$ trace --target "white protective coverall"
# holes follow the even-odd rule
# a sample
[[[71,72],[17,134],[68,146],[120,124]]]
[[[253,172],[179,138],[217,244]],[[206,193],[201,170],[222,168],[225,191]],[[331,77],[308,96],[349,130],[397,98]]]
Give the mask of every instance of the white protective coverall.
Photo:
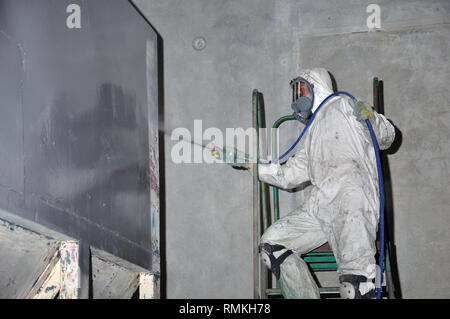
[[[332,98],[319,110],[303,138],[303,143],[285,165],[276,164],[260,164],[258,171],[260,180],[283,189],[292,189],[307,181],[313,184],[303,191],[301,207],[277,221],[266,230],[261,239],[261,244],[281,245],[294,252],[280,266],[280,284],[284,298],[320,298],[319,291],[305,263],[300,256],[328,242],[333,250],[338,266],[338,275],[351,274],[364,276],[370,281],[375,278],[377,266],[375,260],[376,247],[375,243],[379,217],[379,197],[376,159],[372,142],[366,123],[358,121],[346,96],[340,95]],[[304,71],[299,75],[314,85],[314,98],[313,113],[325,98],[333,92],[331,79],[326,69],[318,68]],[[383,115],[375,113],[372,124],[380,149],[387,149],[395,139],[395,129]]]

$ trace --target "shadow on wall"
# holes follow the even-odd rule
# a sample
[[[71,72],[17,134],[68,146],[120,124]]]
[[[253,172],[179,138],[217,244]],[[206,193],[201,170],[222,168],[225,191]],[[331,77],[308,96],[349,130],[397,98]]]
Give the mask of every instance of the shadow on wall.
[[[333,92],[337,92],[338,91],[337,87],[337,83],[335,78],[333,74],[332,73],[328,71],[328,73],[331,79],[332,84],[332,88]]]
[[[382,164],[385,198],[385,215],[387,236],[386,236],[388,248],[390,253],[391,272],[393,284],[395,288],[394,293],[395,298],[401,299],[402,297],[400,282],[400,278],[398,270],[397,258],[395,242],[394,225],[394,200],[391,177],[390,167],[387,155],[395,154],[399,149],[402,143],[402,133],[394,124],[390,119],[389,122],[395,127],[395,139],[390,148],[380,151],[380,155]]]
[[[395,139],[388,149],[380,151],[380,157],[383,176],[383,183],[385,202],[385,239],[386,245],[389,252],[391,272],[387,275],[392,277],[390,279],[394,287],[393,296],[398,299],[402,297],[398,267],[396,253],[394,227],[394,200],[391,177],[389,162],[387,155],[394,154],[398,151],[402,143],[402,134],[398,127],[389,119],[387,120],[395,127]],[[374,78],[374,106],[379,113],[384,115],[384,81]]]

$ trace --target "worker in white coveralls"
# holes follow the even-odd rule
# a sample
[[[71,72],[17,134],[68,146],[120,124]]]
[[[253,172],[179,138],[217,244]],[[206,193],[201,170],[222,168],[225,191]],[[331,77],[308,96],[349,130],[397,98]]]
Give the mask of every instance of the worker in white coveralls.
[[[375,133],[380,149],[387,149],[392,143],[395,136],[395,128],[383,115],[375,113],[369,105],[350,105],[348,97],[339,95],[329,99],[316,114],[307,131],[302,145],[286,163],[259,164],[259,180],[283,189],[293,189],[308,181],[313,185],[303,191],[306,197],[295,211],[277,221],[266,230],[261,239],[260,254],[263,261],[279,280],[283,296],[287,298],[320,298],[319,290],[306,264],[300,256],[328,242],[332,249],[337,262],[341,297],[355,299],[375,297],[375,287],[374,283],[377,267],[375,260],[376,248],[376,238],[379,216],[379,197],[376,159],[370,134],[364,120],[369,119]],[[323,100],[333,92],[331,78],[323,67],[304,71],[292,82],[294,98],[293,109],[298,111],[298,120],[307,121],[304,111],[310,101],[310,111],[314,112]]]

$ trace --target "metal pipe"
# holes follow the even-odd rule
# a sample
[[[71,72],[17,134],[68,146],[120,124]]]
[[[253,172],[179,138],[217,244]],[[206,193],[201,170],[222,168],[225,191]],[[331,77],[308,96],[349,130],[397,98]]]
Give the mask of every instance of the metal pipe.
[[[373,106],[374,106],[376,111],[379,112],[379,102],[378,95],[379,91],[378,90],[379,86],[379,82],[377,77],[374,77],[373,82]]]
[[[385,223],[384,230],[386,234],[383,246],[385,253],[384,267],[386,276],[386,282],[388,297],[390,299],[395,299],[395,288],[393,280],[391,262],[390,254],[391,252],[390,247],[392,238],[387,225],[390,220],[388,220],[389,214],[388,206],[386,200],[384,201]],[[377,79],[379,78],[374,78],[374,105],[377,112],[384,115],[384,102],[383,85],[383,81]],[[382,171],[385,172],[389,165],[387,159],[386,154],[380,151],[381,163]],[[382,176],[383,184],[384,198],[387,198],[386,193],[386,184],[384,180],[384,176]]]
[[[259,233],[258,242],[258,246],[260,241],[260,237],[267,228],[270,220],[270,204],[269,185],[259,180],[259,177],[258,180],[260,185],[260,189],[261,213],[260,217],[262,220],[262,226],[260,222],[258,229]],[[259,133],[259,128],[265,127],[264,104],[263,96],[262,93],[258,93],[258,142],[259,158],[265,158],[266,154],[266,144],[260,142]],[[266,289],[268,285],[268,270],[265,266],[261,260],[260,265],[260,297],[265,299],[267,296]]]
[[[253,137],[253,154],[255,154],[256,160],[252,168],[253,178],[253,296],[256,300],[259,296],[259,266],[258,249],[259,233],[258,228],[259,220],[260,198],[260,194],[258,176],[258,147],[259,145],[257,113],[258,109],[258,92],[255,88],[252,93],[252,126],[255,130],[255,133]]]
[[[267,202],[268,198],[267,197],[267,184],[263,182],[259,182],[260,184],[261,191],[262,217],[263,231],[267,230],[268,224],[268,207]],[[258,114],[258,135],[259,133],[259,128],[263,128],[263,105],[262,94],[258,92],[258,104],[257,108]],[[258,158],[264,158],[265,156],[263,147],[260,144],[259,149]]]

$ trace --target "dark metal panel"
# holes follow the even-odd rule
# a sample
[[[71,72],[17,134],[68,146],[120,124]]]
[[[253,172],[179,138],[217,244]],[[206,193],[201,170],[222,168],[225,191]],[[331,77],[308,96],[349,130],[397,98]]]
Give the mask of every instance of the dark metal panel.
[[[0,0],[0,142],[2,148],[0,158],[0,207],[69,235],[146,268],[151,268],[151,238],[149,164],[149,123],[158,119],[149,119],[149,110],[156,110],[151,116],[157,118],[157,100],[150,92],[157,91],[156,60],[147,61],[147,45],[156,50],[157,40],[156,33],[127,0],[67,1],[57,0]],[[79,4],[81,11],[81,28],[67,28],[66,20],[71,13],[66,12],[68,4]],[[148,63],[152,66],[153,74],[147,75]]]

